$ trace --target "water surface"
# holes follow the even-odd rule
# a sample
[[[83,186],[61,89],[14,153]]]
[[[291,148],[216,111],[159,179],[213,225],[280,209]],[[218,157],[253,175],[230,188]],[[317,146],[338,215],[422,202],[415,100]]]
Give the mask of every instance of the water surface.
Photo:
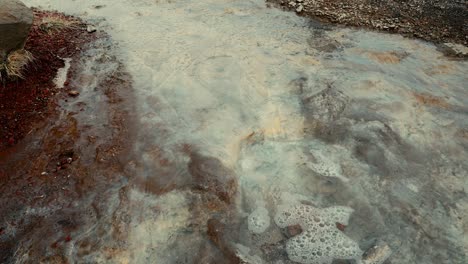
[[[197,1],[181,0],[94,0],[71,1],[55,0],[28,0],[26,5],[58,10],[94,21],[99,29],[107,31],[118,45],[109,51],[119,58],[131,76],[136,96],[137,136],[120,184],[111,186],[103,195],[103,219],[81,226],[65,257],[72,263],[227,263],[242,260],[249,263],[330,263],[334,259],[354,259],[359,262],[362,253],[379,241],[387,243],[393,251],[391,263],[466,263],[468,198],[465,191],[468,186],[467,175],[468,117],[467,62],[447,59],[431,44],[398,36],[351,29],[329,27],[265,6],[264,1],[201,0]],[[305,218],[319,215],[328,227],[316,230],[308,220],[293,219],[284,225],[299,225],[323,243],[295,242],[303,234],[290,237],[278,221],[285,210],[304,210]],[[100,242],[87,251],[83,242],[91,236]],[[334,226],[337,222],[347,226],[343,234]],[[104,235],[94,232],[97,225],[106,230]],[[324,257],[306,257],[310,252],[321,253]],[[44,250],[43,255],[52,254],[50,250]]]

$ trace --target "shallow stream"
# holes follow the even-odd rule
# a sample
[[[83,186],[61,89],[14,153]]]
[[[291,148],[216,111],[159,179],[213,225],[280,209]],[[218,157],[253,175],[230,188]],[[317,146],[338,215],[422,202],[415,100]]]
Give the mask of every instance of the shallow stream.
[[[386,263],[466,263],[468,247],[468,198],[466,192],[468,185],[468,62],[446,58],[431,44],[394,35],[327,26],[266,6],[263,0],[25,0],[26,5],[77,15],[94,23],[98,29],[107,31],[118,46],[108,51],[120,59],[131,77],[136,99],[136,137],[128,163],[124,165],[124,180],[109,187],[103,201],[100,220],[81,226],[67,250],[67,259],[72,263],[230,263],[240,259],[247,263],[335,263],[360,263],[362,254],[377,243],[387,243],[393,254]],[[100,243],[87,250],[81,250],[87,237],[96,237]],[[118,246],[112,233],[119,227],[124,229]],[[95,231],[99,224],[110,233],[103,235]],[[291,226],[299,226],[303,233],[297,235]],[[316,217],[325,225],[314,224]]]

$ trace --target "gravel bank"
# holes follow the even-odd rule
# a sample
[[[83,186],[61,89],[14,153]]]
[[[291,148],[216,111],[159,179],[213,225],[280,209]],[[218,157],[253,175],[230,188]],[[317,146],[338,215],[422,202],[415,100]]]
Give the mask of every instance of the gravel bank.
[[[318,19],[323,21],[345,25],[352,26],[371,28],[383,31],[402,34],[406,36],[415,37],[434,42],[439,43],[453,42],[467,46],[468,38],[468,2],[465,0],[456,0],[452,1],[444,0],[409,0],[407,1],[397,0],[292,0],[266,0],[285,9],[292,10],[301,15]]]

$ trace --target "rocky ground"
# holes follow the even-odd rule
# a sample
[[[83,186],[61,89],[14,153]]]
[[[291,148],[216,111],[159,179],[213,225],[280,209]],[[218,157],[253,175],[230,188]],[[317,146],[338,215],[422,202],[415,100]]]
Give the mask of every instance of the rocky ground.
[[[91,222],[102,209],[98,208],[103,198],[95,195],[107,191],[110,185],[122,180],[121,158],[127,149],[132,134],[123,126],[131,123],[129,104],[132,99],[130,79],[119,62],[108,53],[112,42],[103,32],[92,30],[77,19],[57,13],[35,10],[36,20],[26,47],[35,57],[34,63],[25,71],[26,80],[10,81],[0,89],[0,133],[2,140],[0,144],[0,251],[0,263],[68,263],[64,258],[69,247],[77,238],[73,232]],[[71,64],[63,88],[58,88],[54,82],[57,71],[65,65],[61,58],[71,58]],[[65,28],[41,24],[42,18],[51,16],[58,17],[62,23],[73,21],[73,26]],[[99,242],[86,240],[82,248],[87,248]],[[101,73],[99,77],[93,74],[97,72]]]
[[[67,17],[57,13],[35,10],[35,20],[25,47],[26,50],[32,53],[34,60],[24,71],[24,79],[9,80],[0,87],[0,151],[12,146],[33,130],[45,119],[56,112],[56,98],[63,96],[68,96],[69,88],[59,89],[54,82],[58,69],[64,67],[64,58],[69,58],[78,55],[84,44],[90,42],[95,36],[87,32],[81,21],[73,17]]]
[[[386,32],[397,33],[407,36],[419,38],[437,43],[453,42],[467,46],[468,41],[468,8],[467,1],[463,0],[450,1],[444,0],[436,0],[432,1],[422,0],[411,0],[407,1],[395,0],[289,0],[268,0],[266,1],[280,6],[289,10],[293,10],[299,14],[308,17],[312,17],[323,21],[350,26],[371,28]]]

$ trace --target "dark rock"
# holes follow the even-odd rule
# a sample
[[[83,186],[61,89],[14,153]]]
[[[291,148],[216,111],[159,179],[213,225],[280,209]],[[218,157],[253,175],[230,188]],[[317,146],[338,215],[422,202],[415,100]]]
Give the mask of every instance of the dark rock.
[[[4,61],[9,52],[23,48],[33,21],[33,12],[21,2],[17,0],[0,0],[0,59]]]
[[[87,32],[89,33],[93,33],[97,31],[96,27],[92,26],[93,25],[88,25],[87,28]]]
[[[73,97],[75,97],[79,95],[79,92],[75,90],[72,90],[68,92],[69,95]]]
[[[337,41],[329,37],[321,31],[315,33],[312,37],[308,39],[308,44],[313,48],[319,51],[329,53],[335,51],[339,49],[342,49],[342,45]]]
[[[451,57],[468,58],[468,48],[465,46],[454,43],[442,43],[444,44],[440,44],[437,46],[439,51],[443,53],[447,56]]]
[[[288,237],[288,238],[293,237],[302,233],[303,231],[300,225],[295,225],[291,226],[288,226],[286,229],[286,233]]]
[[[234,171],[226,167],[216,158],[203,156],[197,153],[193,153],[191,156],[191,161],[188,166],[189,171],[193,178],[194,184],[194,188],[199,190],[213,193],[221,200],[228,203],[232,202],[237,191],[237,179]]]
[[[392,251],[388,245],[384,242],[383,241],[379,241],[379,242],[367,251],[365,253],[363,257],[363,263],[366,264],[379,264],[383,263],[391,256],[392,252]]]
[[[306,116],[310,119],[325,122],[331,122],[337,120],[340,116],[340,115],[344,110],[349,100],[349,98],[340,91],[333,88],[330,83],[328,88],[314,95],[307,97],[301,96],[303,106],[303,110]]]
[[[235,240],[233,237],[229,236],[229,231],[226,224],[222,223],[219,219],[213,218],[208,220],[207,225],[207,234],[210,241],[221,251],[224,256],[224,260],[223,263],[230,264],[238,264],[242,263],[241,259],[237,255],[230,242]]]
[[[267,263],[280,263],[284,260],[288,259],[287,253],[285,247],[285,242],[284,240],[273,244],[263,244],[260,248]]]
[[[229,262],[229,261],[220,250],[220,249],[215,246],[211,241],[206,241],[206,242],[202,244],[199,250],[195,260],[194,263],[214,264],[219,263],[224,263]],[[238,263],[238,261],[234,260],[234,263]]]
[[[321,134],[326,134],[330,131],[327,131],[330,126],[338,125],[337,121],[339,120],[341,115],[345,109],[349,102],[349,98],[340,91],[334,88],[330,83],[326,89],[316,94],[309,96],[306,91],[301,91],[302,110],[306,118],[305,129],[307,133],[311,132],[317,136]],[[335,130],[340,132],[340,129]]]

